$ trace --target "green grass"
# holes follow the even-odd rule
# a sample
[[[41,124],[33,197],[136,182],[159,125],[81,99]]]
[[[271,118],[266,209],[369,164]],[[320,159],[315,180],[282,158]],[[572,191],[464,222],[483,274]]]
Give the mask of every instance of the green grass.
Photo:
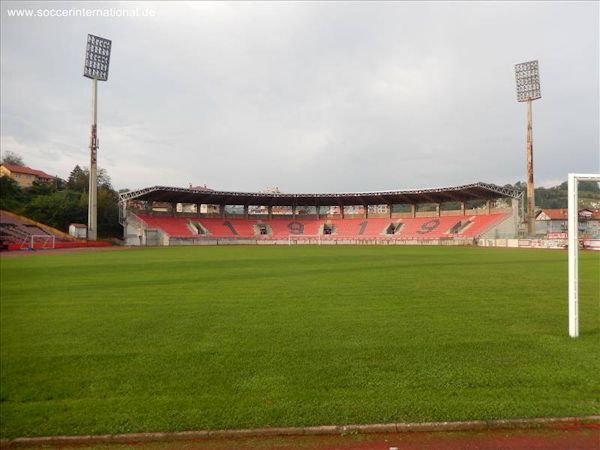
[[[600,254],[580,254],[580,339],[567,336],[567,264],[565,251],[426,247],[233,247],[142,249],[110,252],[39,255],[1,259],[0,355],[1,359],[1,437],[102,433],[407,421],[437,421],[548,416],[579,416],[599,413]]]

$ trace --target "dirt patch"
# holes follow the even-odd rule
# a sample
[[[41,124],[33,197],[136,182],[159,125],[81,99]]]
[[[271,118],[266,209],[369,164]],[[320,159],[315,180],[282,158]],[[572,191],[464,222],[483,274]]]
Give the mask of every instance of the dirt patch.
[[[364,434],[353,434],[284,436],[242,437],[231,438],[212,437],[192,439],[174,439],[157,442],[141,442],[136,440],[90,444],[47,443],[36,445],[3,442],[2,448],[17,448],[35,450],[43,448],[50,449],[110,450],[133,449],[164,450],[219,450],[242,449],[275,450],[290,450],[294,449],[317,450],[472,450],[600,450],[600,423],[583,423],[575,421],[549,424],[542,427],[525,428],[491,429],[472,431],[422,431]]]

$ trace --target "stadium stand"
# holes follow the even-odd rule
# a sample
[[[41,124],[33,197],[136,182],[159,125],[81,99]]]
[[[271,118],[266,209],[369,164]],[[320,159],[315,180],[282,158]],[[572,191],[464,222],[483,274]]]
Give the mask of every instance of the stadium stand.
[[[25,221],[18,216],[5,211],[0,211],[0,240],[10,249],[28,245],[31,240],[31,236],[48,237],[54,237],[59,239],[63,236],[49,232],[47,227],[43,227],[30,221]]]
[[[503,214],[478,215],[469,217],[469,222],[466,227],[461,230],[457,235],[463,235],[477,237],[488,231],[495,226],[510,217],[510,214]]]
[[[434,239],[458,237],[475,238],[510,216],[509,214],[491,214],[489,215],[425,217],[393,219],[387,218],[316,219],[295,219],[289,218],[265,219],[198,218],[137,215],[147,227],[159,229],[168,236],[179,238],[242,238],[287,239],[291,236],[312,236],[319,235],[332,238],[391,238],[411,240],[418,239]],[[329,224],[331,228],[331,235],[323,231]],[[261,225],[266,226],[266,234],[261,233]]]
[[[389,218],[372,218],[368,219],[364,218],[350,218],[346,219],[335,219],[331,221],[334,228],[332,236],[347,237],[375,237],[385,235],[390,224],[397,221]]]
[[[320,234],[319,232],[324,220],[320,220],[284,218],[275,218],[277,219],[265,220],[263,221],[271,228],[272,234],[268,237],[275,238],[282,238],[286,239],[291,235],[315,235]]]
[[[509,217],[507,214],[489,214],[491,215],[457,216],[425,217],[409,219],[403,219],[401,222],[403,226],[396,236],[408,239],[420,239],[424,238],[433,239],[448,237],[468,237],[475,238],[479,236],[501,221]]]
[[[159,228],[165,233],[173,237],[192,237],[196,235],[189,226],[189,219],[161,216],[138,215],[138,217],[150,228]]]
[[[257,221],[253,221],[242,219],[232,219],[228,218],[224,219],[218,218],[196,219],[196,221],[205,227],[209,235],[216,237],[245,238],[253,237],[258,234],[254,226]]]
[[[33,220],[4,210],[0,210],[0,247],[4,250],[37,249],[60,248],[71,248],[91,246],[109,246],[113,244],[102,241],[88,241],[76,239],[64,232]]]
[[[122,193],[120,199],[125,242],[130,245],[191,245],[245,242],[250,243],[280,243],[304,240],[348,243],[395,242],[420,243],[445,243],[452,241],[461,244],[469,244],[480,238],[515,237],[518,225],[518,200],[523,194],[508,188],[482,183],[455,187],[400,191],[328,194],[249,193],[164,187],[158,186]],[[307,209],[296,205],[312,205],[312,213],[306,213]],[[441,207],[445,203],[453,203],[455,209]],[[378,206],[368,214],[367,204]],[[405,205],[394,209],[393,205]],[[421,209],[423,203],[430,205]],[[287,211],[284,217],[281,211]]]

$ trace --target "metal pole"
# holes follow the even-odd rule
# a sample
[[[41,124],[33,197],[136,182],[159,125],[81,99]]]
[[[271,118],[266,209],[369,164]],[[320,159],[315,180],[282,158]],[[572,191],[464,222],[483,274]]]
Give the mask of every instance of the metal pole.
[[[579,333],[578,312],[578,192],[577,188],[578,182],[574,174],[569,174],[568,178],[568,271],[569,295],[569,303],[568,307],[569,315],[569,336],[574,337],[578,337]]]
[[[92,121],[90,137],[90,158],[89,181],[88,223],[88,240],[97,240],[97,151],[98,147],[97,134],[97,79],[93,78],[92,103]]]
[[[527,173],[528,177],[527,184],[527,212],[528,234],[531,237],[535,235],[535,219],[534,215],[535,201],[533,170],[533,154],[532,131],[532,101],[528,99],[527,104]]]

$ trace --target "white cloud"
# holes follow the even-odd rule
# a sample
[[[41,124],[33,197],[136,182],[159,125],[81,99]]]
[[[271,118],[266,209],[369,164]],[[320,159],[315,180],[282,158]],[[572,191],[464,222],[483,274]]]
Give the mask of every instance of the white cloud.
[[[99,85],[99,164],[107,169],[117,187],[135,188],[158,184],[186,186],[191,183],[226,189],[255,190],[274,184],[286,191],[351,191],[455,184],[479,180],[502,184],[524,178],[524,105],[515,102],[513,64],[530,59],[540,59],[543,98],[534,105],[534,140],[536,180],[562,180],[570,170],[595,171],[599,166],[598,3],[439,3],[417,2],[350,3],[238,2],[51,3],[2,3],[2,148],[15,148],[31,165],[66,177],[75,164],[88,165],[90,81],[81,76],[82,56],[88,31],[114,40],[109,82]],[[7,17],[6,8],[115,7],[156,10],[153,18],[28,19]]]

